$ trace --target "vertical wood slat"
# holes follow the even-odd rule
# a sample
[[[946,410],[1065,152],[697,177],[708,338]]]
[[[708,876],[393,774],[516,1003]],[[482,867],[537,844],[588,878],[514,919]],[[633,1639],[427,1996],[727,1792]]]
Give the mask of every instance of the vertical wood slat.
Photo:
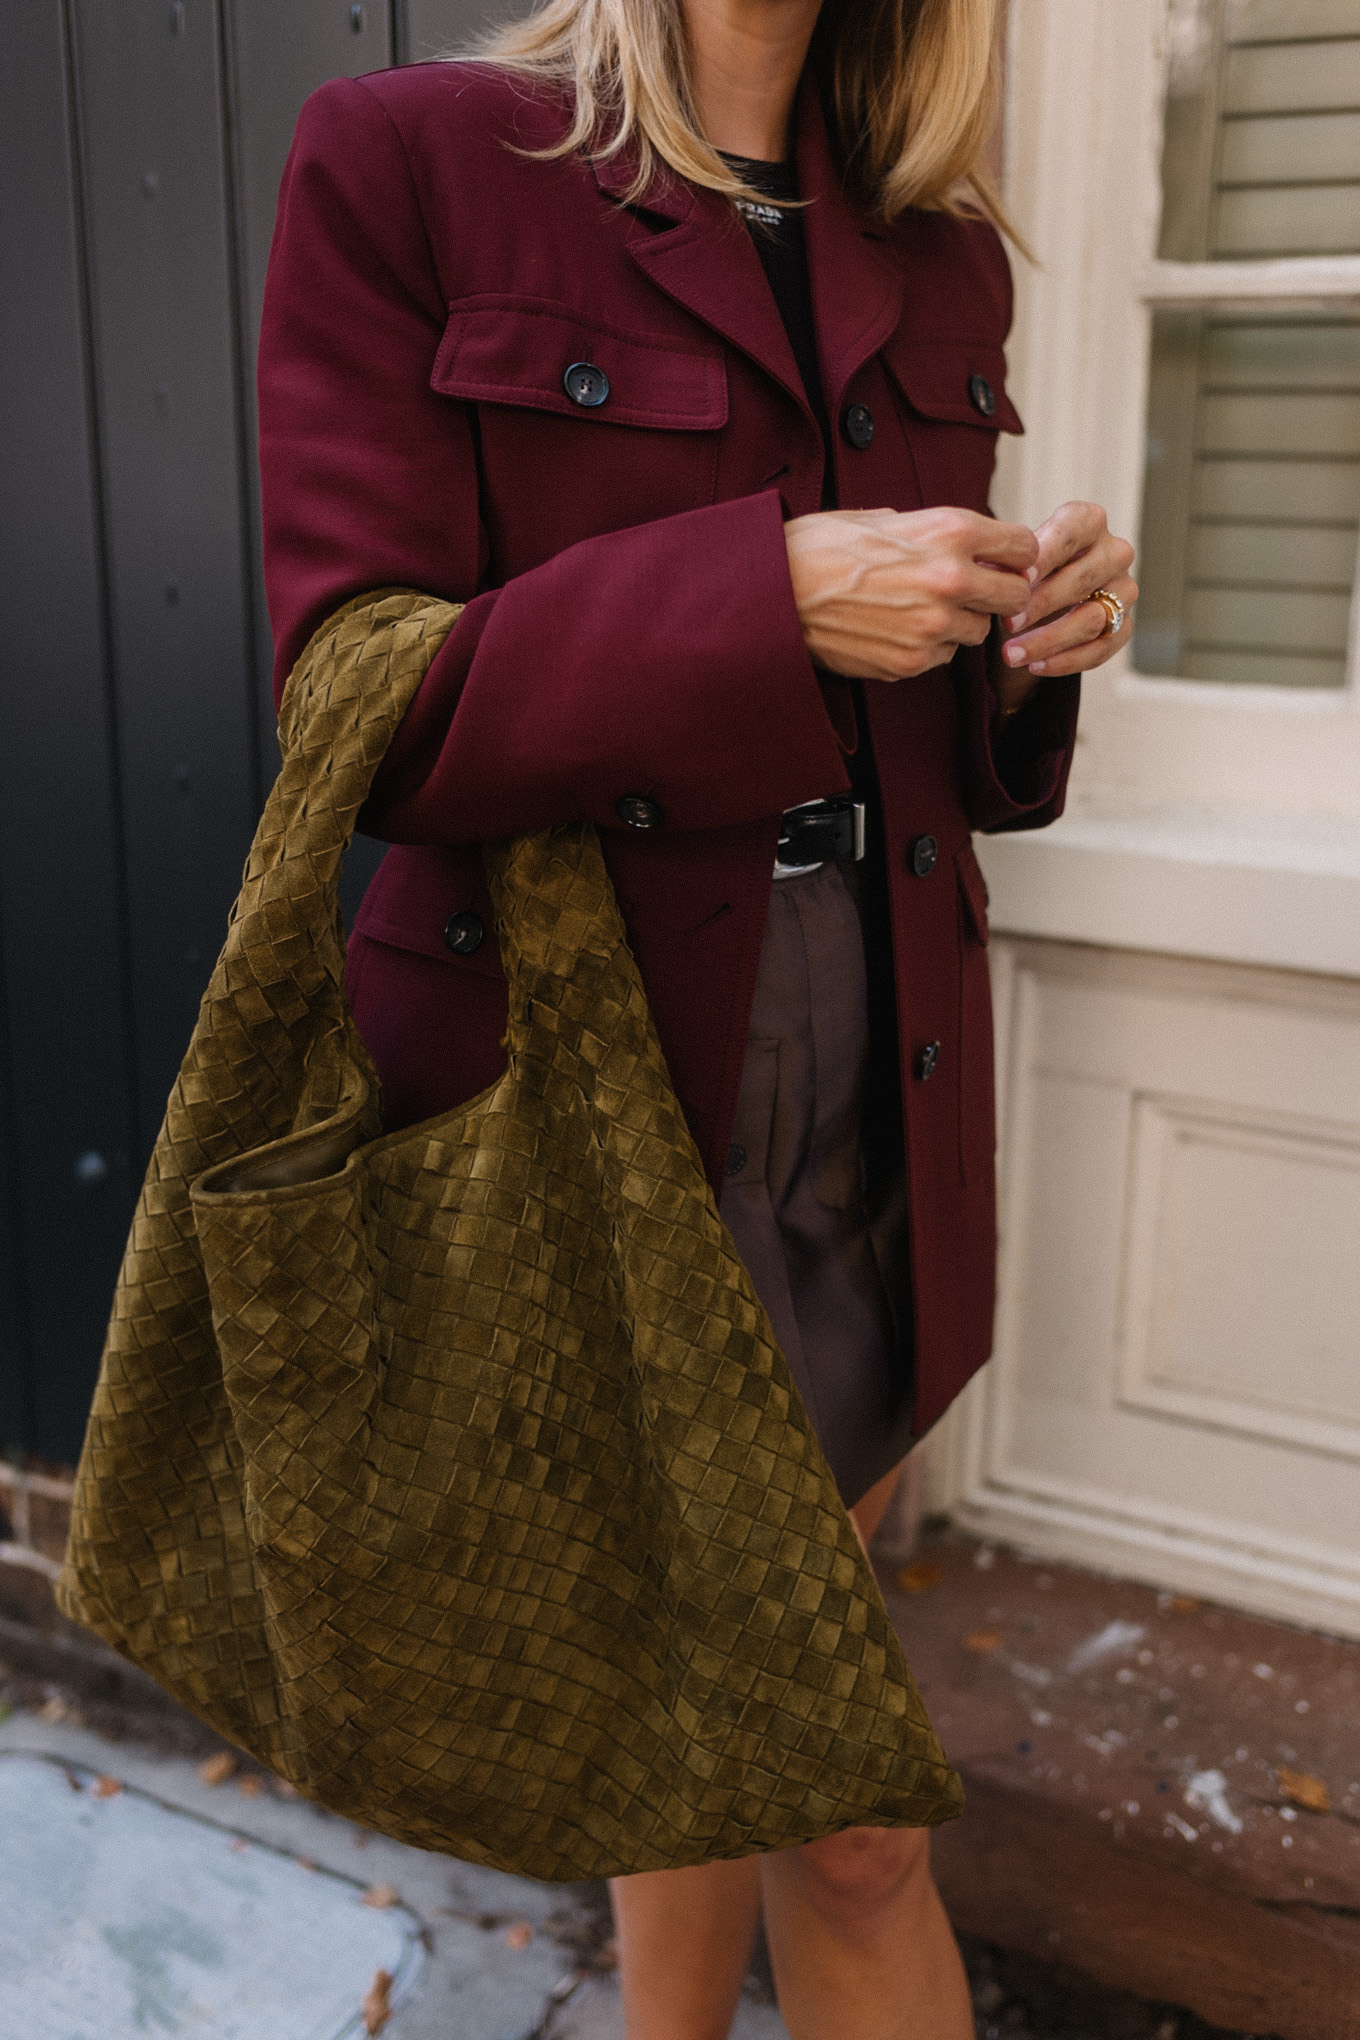
[[[5,735],[0,750],[0,885],[6,1030],[0,1134],[5,1267],[0,1279],[0,1442],[67,1454],[80,1440],[137,1171],[122,960],[121,848],[115,807],[95,451],[90,432],[75,156],[69,118],[62,0],[30,0],[10,12],[0,82],[0,187],[23,198],[0,208],[0,467],[0,605],[3,609]]]
[[[261,557],[255,371],[265,277],[281,177],[301,105],[314,90],[332,78],[358,75],[387,66],[392,60],[389,7],[367,0],[356,13],[352,0],[289,0],[286,35],[281,35],[278,0],[232,0],[227,10],[227,85],[236,254],[244,436],[247,453],[247,505],[259,713],[268,741],[262,745],[265,789],[277,768],[277,750],[273,740],[272,641],[264,593]]]
[[[79,77],[87,168],[86,200],[111,593],[143,1143],[149,1149],[216,953],[252,830],[256,804],[255,719],[248,645],[230,259],[227,236],[218,19],[214,0],[77,0]]]
[[[527,4],[514,4],[514,0],[397,0],[400,59],[404,63],[421,63],[463,46],[491,25],[528,12]]]
[[[391,10],[384,0],[365,0],[357,12],[351,0],[290,0],[286,35],[280,35],[278,0],[231,0],[227,11],[226,76],[236,273],[237,352],[240,364],[242,431],[252,645],[262,800],[279,763],[272,689],[273,643],[264,591],[257,444],[256,364],[264,285],[280,183],[300,108],[308,96],[327,80],[379,70],[393,62]],[[382,847],[359,839],[347,860],[341,886],[342,908],[350,922],[382,856]]]

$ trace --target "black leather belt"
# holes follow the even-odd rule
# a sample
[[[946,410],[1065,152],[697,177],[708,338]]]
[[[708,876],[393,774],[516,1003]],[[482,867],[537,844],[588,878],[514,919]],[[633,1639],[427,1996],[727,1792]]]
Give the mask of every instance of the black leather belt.
[[[866,804],[848,795],[838,795],[803,803],[783,814],[776,855],[775,874],[779,878],[815,868],[823,862],[839,860],[860,860],[865,856]]]

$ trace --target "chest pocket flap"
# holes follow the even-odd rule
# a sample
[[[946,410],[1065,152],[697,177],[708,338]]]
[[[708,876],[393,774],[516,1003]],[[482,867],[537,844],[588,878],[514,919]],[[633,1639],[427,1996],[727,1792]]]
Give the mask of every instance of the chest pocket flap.
[[[883,359],[911,409],[928,419],[1020,434],[1024,426],[1005,389],[1006,362],[1003,348],[995,342],[972,342],[962,339],[921,338],[899,329],[883,350]]]
[[[722,353],[688,347],[669,336],[625,332],[553,301],[495,294],[454,301],[431,375],[431,386],[437,393],[473,402],[522,406],[590,422],[648,427],[659,430],[706,431],[720,429],[729,418],[726,368]],[[569,395],[565,380],[569,369],[587,363],[603,376],[607,392],[586,405]]]

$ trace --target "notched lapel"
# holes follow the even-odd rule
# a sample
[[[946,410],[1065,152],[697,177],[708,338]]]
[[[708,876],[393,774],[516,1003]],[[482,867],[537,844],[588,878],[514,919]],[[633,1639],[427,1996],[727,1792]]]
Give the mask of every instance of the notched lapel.
[[[844,194],[832,156],[818,91],[810,73],[805,73],[797,106],[796,144],[800,191],[805,201],[804,222],[819,364],[828,413],[835,419],[842,395],[855,373],[891,336],[902,319],[905,278],[885,236],[870,238],[872,223]]]
[[[662,167],[633,209],[670,222],[658,231],[635,219],[626,243],[628,254],[660,289],[765,369],[810,416],[792,349],[747,230],[730,206],[714,193],[692,188]],[[902,317],[905,277],[886,239],[870,238],[873,224],[846,198],[833,161],[817,86],[805,73],[796,109],[795,136],[819,362],[828,411],[834,416],[850,379],[895,331]],[[637,162],[630,151],[593,166],[601,190],[616,203],[623,203]]]
[[[633,205],[637,212],[658,215],[672,223],[658,231],[635,219],[625,245],[629,255],[657,287],[767,371],[811,418],[794,355],[749,233],[734,209],[717,194],[686,185],[663,169]],[[594,165],[601,190],[620,203],[633,177],[635,159],[623,155]]]

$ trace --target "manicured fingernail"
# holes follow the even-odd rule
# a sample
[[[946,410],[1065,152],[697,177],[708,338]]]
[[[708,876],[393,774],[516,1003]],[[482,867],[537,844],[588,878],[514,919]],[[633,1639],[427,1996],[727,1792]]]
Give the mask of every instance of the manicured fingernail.
[[[1016,642],[1005,645],[1004,654],[1006,662],[1014,668],[1025,664],[1025,648]]]
[[[1040,579],[1038,565],[1030,566],[1026,571],[1026,577],[1032,587]]]
[[[1008,628],[1014,633],[1018,633],[1025,625],[1028,619],[1028,611],[1023,611],[1007,619]]]
[[[1048,670],[1047,662],[1041,661],[1032,661],[1029,667],[1030,673],[1044,675]]]

